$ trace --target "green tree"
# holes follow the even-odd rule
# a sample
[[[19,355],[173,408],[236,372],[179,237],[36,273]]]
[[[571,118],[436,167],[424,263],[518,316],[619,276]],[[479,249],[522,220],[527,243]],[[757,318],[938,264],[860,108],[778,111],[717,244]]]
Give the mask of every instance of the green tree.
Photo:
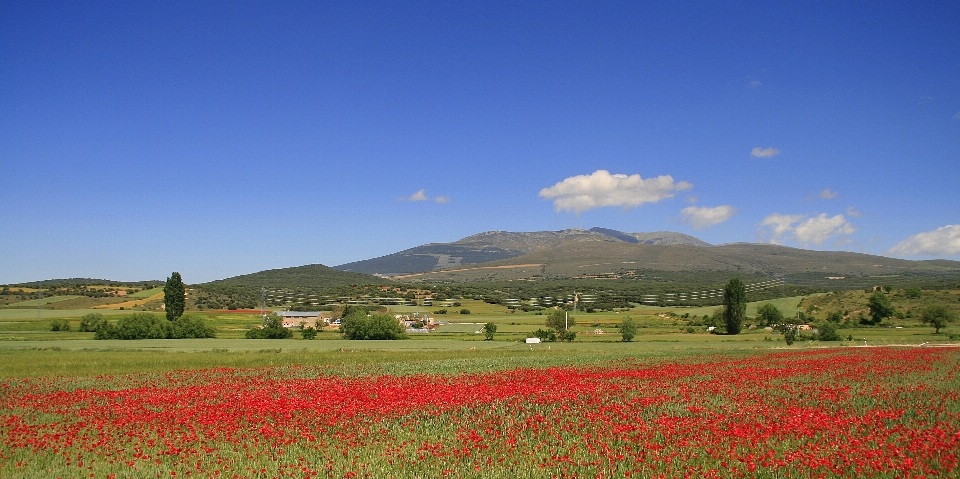
[[[287,339],[292,337],[292,331],[282,326],[282,319],[277,313],[272,313],[265,318],[265,320],[262,328],[253,328],[247,331],[245,335],[247,339]]]
[[[316,338],[317,334],[317,329],[313,327],[307,326],[302,326],[301,331],[302,338],[305,340],[312,340]]]
[[[938,334],[940,329],[946,327],[947,323],[952,322],[955,318],[953,313],[944,305],[931,305],[922,310],[920,319],[923,323],[932,325],[935,329],[935,333]]]
[[[555,331],[551,329],[545,329],[540,328],[532,333],[532,336],[538,338],[543,342],[553,342],[557,340],[557,336]]]
[[[185,308],[185,288],[181,276],[178,272],[174,272],[166,281],[164,288],[164,307],[167,319],[172,321],[182,316]]]
[[[492,341],[497,330],[497,325],[491,322],[487,322],[482,329],[485,335],[485,340]]]
[[[51,331],[65,331],[67,332],[71,330],[70,323],[66,320],[55,319],[51,321]]]
[[[820,341],[841,341],[842,339],[837,330],[837,326],[833,322],[825,321],[818,325],[818,332],[815,338]]]
[[[787,345],[792,345],[797,337],[797,331],[796,327],[791,325],[786,327],[783,333],[785,341]]]
[[[782,323],[783,319],[783,314],[773,303],[766,303],[758,307],[756,317],[760,326],[768,326]]]
[[[557,339],[561,341],[571,342],[575,340],[576,336],[576,333],[570,330],[562,330],[557,333]]]
[[[357,309],[341,319],[340,331],[345,339],[354,340],[393,340],[406,339],[407,337],[402,324],[394,317],[388,314],[379,314],[367,315],[365,311]]]
[[[108,323],[105,327],[97,329],[94,339],[110,339],[129,340],[152,339],[169,339],[171,336],[171,323],[161,318],[149,313],[134,313],[132,315],[121,317],[114,326]]]
[[[89,313],[81,318],[78,330],[84,332],[94,332],[106,325],[106,321],[102,315],[98,313]]]
[[[873,292],[869,299],[869,303],[870,315],[872,320],[872,324],[880,324],[884,318],[888,318],[893,315],[894,311],[888,296],[879,290]]]
[[[553,310],[547,317],[545,323],[546,326],[556,331],[562,331],[568,329],[576,324],[574,317],[565,311],[561,310]]]
[[[724,289],[723,301],[724,309],[723,316],[727,331],[727,334],[739,334],[743,326],[746,310],[745,287],[742,281],[737,278],[733,278],[727,284]]]
[[[619,329],[621,334],[622,340],[624,342],[630,342],[635,336],[637,332],[637,325],[635,321],[630,317],[625,317],[622,321]]]
[[[215,328],[211,326],[198,314],[185,314],[170,323],[170,339],[201,338],[215,338]]]

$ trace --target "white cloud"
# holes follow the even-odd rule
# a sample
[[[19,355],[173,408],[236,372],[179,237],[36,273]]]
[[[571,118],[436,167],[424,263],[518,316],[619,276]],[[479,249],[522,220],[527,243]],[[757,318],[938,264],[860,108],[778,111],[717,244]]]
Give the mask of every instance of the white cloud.
[[[770,228],[770,243],[781,244],[788,239],[793,239],[805,245],[812,244],[819,246],[833,237],[853,234],[857,229],[841,213],[830,218],[825,212],[809,218],[802,215],[782,215],[775,213],[765,218],[759,225]],[[843,241],[842,237],[839,241]]]
[[[443,204],[449,202],[450,198],[447,196],[439,196],[435,198],[432,198],[425,194],[425,189],[421,189],[411,195],[398,198],[397,201],[407,201],[411,202],[430,201],[434,201]]]
[[[414,201],[412,202],[421,201],[426,201],[429,199],[425,193],[425,189],[421,189],[415,193],[410,196],[406,198],[405,197],[406,201]]]
[[[886,254],[891,254],[907,256],[922,255],[956,255],[960,254],[960,225],[948,225],[932,231],[924,232],[916,234],[897,244],[888,250]]]
[[[764,226],[771,227],[771,236],[769,241],[774,244],[782,244],[784,238],[788,236],[792,232],[794,223],[797,223],[803,219],[803,215],[782,215],[775,213],[766,217],[759,225]]]
[[[828,217],[826,213],[821,213],[820,215],[807,219],[796,226],[794,230],[794,237],[803,244],[811,244],[820,245],[828,239],[834,236],[852,234],[858,230],[842,215],[838,214],[832,217]]]
[[[862,217],[863,213],[859,211],[856,207],[851,206],[846,208],[846,213],[848,216],[855,217]]]
[[[697,207],[693,206],[685,208],[681,211],[681,222],[689,223],[694,229],[703,229],[724,222],[733,216],[737,212],[735,207],[728,205],[723,205],[714,207]]]
[[[960,111],[958,111],[952,118],[955,120],[960,120]]]
[[[781,153],[779,149],[772,147],[764,148],[758,147],[754,147],[751,151],[750,155],[754,157],[761,158],[769,158],[777,155]]]
[[[598,170],[592,174],[569,177],[548,188],[543,188],[539,193],[540,198],[553,199],[555,211],[572,211],[578,214],[591,209],[610,206],[621,206],[627,209],[647,203],[655,203],[674,196],[674,192],[690,189],[693,185],[684,181],[677,182],[669,175],[664,175],[653,178],[644,179],[639,175],[611,174],[605,170]]]
[[[761,81],[757,80],[750,80],[748,84],[749,86],[754,88],[758,87],[762,85]]]
[[[826,188],[819,193],[819,197],[822,199],[832,199],[838,196],[837,192],[830,189],[831,188]]]

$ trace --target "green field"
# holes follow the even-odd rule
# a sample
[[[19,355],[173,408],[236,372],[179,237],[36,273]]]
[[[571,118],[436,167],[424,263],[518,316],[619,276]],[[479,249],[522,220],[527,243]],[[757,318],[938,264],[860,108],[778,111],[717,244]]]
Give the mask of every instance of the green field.
[[[40,309],[41,319],[70,318],[78,319],[87,314],[92,313],[98,313],[104,316],[130,314],[131,311],[112,310],[102,309],[76,309],[54,310]],[[31,319],[36,320],[37,316],[37,309],[11,309],[5,308],[0,310],[0,327],[4,321],[30,320]]]
[[[476,300],[461,300],[461,307],[446,307],[448,314],[432,315],[439,307],[419,307],[442,324],[428,333],[411,333],[408,341],[348,341],[341,338],[336,326],[322,330],[313,341],[302,340],[298,331],[288,340],[243,340],[247,330],[261,323],[257,314],[212,312],[199,313],[216,329],[216,339],[96,341],[92,332],[78,332],[80,317],[91,312],[114,318],[132,311],[79,309],[75,310],[42,310],[38,321],[34,309],[0,309],[0,375],[13,376],[88,375],[219,367],[259,367],[272,365],[417,362],[463,358],[481,358],[506,367],[531,354],[546,355],[558,361],[567,354],[572,362],[634,355],[699,354],[722,350],[756,350],[786,348],[781,335],[769,329],[748,329],[736,336],[708,334],[703,327],[690,328],[680,314],[712,314],[714,308],[671,308],[640,306],[627,311],[574,314],[576,341],[568,344],[552,343],[529,346],[523,342],[535,330],[545,327],[546,312],[521,312]],[[881,327],[853,327],[838,330],[845,341],[830,343],[798,341],[791,348],[847,347],[869,345],[948,343],[957,326],[949,325],[943,334],[935,335],[932,328],[913,319],[890,319]],[[618,330],[620,322],[629,315],[640,324],[634,342],[622,343]],[[786,313],[793,311],[803,297],[790,297],[770,301]],[[484,336],[477,333],[488,321],[498,326],[494,341],[483,341]],[[72,331],[51,331],[52,319],[67,319]],[[415,312],[418,307],[390,307],[389,313]],[[747,315],[752,315],[763,302],[748,303]],[[472,314],[455,313],[468,308]]]
[[[746,316],[752,317],[756,315],[756,311],[759,306],[763,304],[770,303],[774,304],[786,317],[795,316],[797,311],[797,307],[806,296],[793,296],[795,297],[778,298],[765,301],[752,302],[747,304]],[[680,314],[688,313],[692,316],[696,316],[711,315],[715,309],[722,306],[707,306],[709,307],[689,308],[674,308],[673,310]]]
[[[53,296],[41,299],[28,300],[10,304],[6,307],[31,307],[36,308],[38,304],[45,305],[70,300],[80,298],[82,297],[78,295],[66,295],[62,296]]]
[[[149,297],[155,294],[162,293],[164,289],[163,287],[158,287],[150,289],[142,290],[132,294],[126,296],[126,298],[131,299],[144,299]]]

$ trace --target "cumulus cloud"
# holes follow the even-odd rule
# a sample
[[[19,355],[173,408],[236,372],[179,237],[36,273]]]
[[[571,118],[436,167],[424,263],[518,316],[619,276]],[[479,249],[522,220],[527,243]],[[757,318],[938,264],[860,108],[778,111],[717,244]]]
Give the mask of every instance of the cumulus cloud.
[[[819,193],[819,197],[822,199],[832,199],[838,196],[837,192],[830,189],[831,188],[826,188]]]
[[[699,207],[693,206],[685,208],[681,211],[681,222],[690,224],[695,229],[704,229],[723,222],[731,218],[737,212],[735,207],[728,205],[723,205],[714,207]]]
[[[772,147],[764,148],[758,147],[754,147],[751,151],[750,155],[754,157],[761,158],[769,158],[777,155],[781,153],[779,149]]]
[[[840,213],[830,218],[825,212],[811,218],[801,215],[782,215],[775,213],[765,218],[760,224],[760,226],[769,228],[770,235],[769,242],[776,244],[781,244],[786,240],[795,240],[805,245],[812,244],[819,246],[828,240],[835,237],[852,234],[858,230]]]
[[[769,241],[774,244],[782,244],[784,238],[790,235],[793,230],[793,224],[801,221],[804,217],[801,215],[783,215],[775,213],[766,217],[759,225],[770,228],[770,237]]]
[[[424,201],[434,201],[443,204],[449,202],[449,196],[439,196],[435,198],[431,198],[425,193],[425,189],[422,189],[409,196],[400,197],[396,200],[401,201],[417,202]]]
[[[671,175],[664,175],[653,178],[644,179],[639,175],[611,174],[605,170],[598,170],[592,174],[569,177],[548,188],[543,188],[539,193],[540,197],[553,200],[555,211],[571,211],[577,214],[595,208],[611,206],[621,206],[627,209],[647,203],[655,203],[674,196],[674,192],[690,189],[693,185],[684,181],[675,182]]]
[[[916,234],[897,244],[888,250],[887,254],[907,256],[924,255],[960,255],[960,225],[948,225],[935,230]]]
[[[858,230],[842,215],[838,214],[829,218],[825,212],[819,215],[808,219],[795,226],[794,235],[798,241],[804,244],[811,244],[820,245],[828,239],[834,236],[852,234]]]

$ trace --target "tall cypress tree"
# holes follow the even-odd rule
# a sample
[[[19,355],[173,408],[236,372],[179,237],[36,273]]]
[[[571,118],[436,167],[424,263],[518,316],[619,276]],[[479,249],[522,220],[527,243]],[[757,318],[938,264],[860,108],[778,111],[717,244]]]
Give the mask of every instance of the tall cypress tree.
[[[728,334],[739,334],[742,328],[745,316],[746,307],[745,292],[745,285],[737,278],[732,278],[725,287],[723,299],[724,309],[723,315]]]
[[[174,272],[166,281],[164,288],[164,305],[167,319],[171,321],[175,320],[183,314],[185,307],[185,288],[181,276],[178,272]]]

